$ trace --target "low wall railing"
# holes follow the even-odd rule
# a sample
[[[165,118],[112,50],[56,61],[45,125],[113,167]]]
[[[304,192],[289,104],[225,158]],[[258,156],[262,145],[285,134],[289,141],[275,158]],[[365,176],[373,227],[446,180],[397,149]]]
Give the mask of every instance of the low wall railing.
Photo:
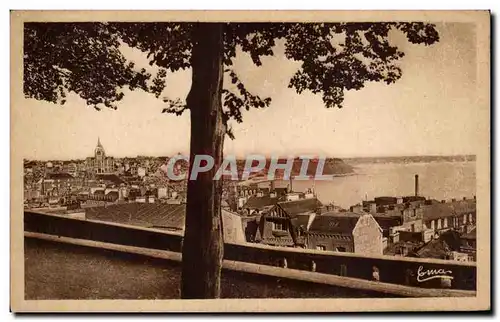
[[[374,271],[377,272],[379,282],[396,284],[424,288],[447,288],[463,290],[476,290],[476,264],[472,262],[462,262],[433,259],[411,258],[392,256],[365,256],[357,254],[277,247],[248,243],[240,244],[226,243],[224,247],[224,258],[227,260],[279,267],[368,280],[374,280]],[[144,228],[126,225],[74,218],[63,216],[31,211],[24,211],[24,231],[121,245],[176,252],[182,252],[182,233],[168,232],[157,229]]]
[[[303,285],[308,284],[311,289],[318,290],[318,286],[324,292],[326,287],[332,298],[343,297],[351,298],[370,297],[383,298],[392,297],[472,297],[477,294],[473,291],[420,288],[365,280],[306,271],[262,265],[236,261],[224,260],[222,267],[223,275],[235,273],[253,277],[245,281],[253,281],[257,283],[271,279],[277,279],[282,287],[287,289],[289,295],[300,293],[300,283]],[[25,232],[25,240],[40,240],[44,242],[63,244],[66,249],[70,248],[78,249],[85,248],[97,251],[103,250],[107,252],[113,252],[113,259],[126,258],[126,262],[136,258],[142,263],[145,258],[180,264],[183,256],[177,252],[113,244],[37,233]],[[242,275],[233,275],[237,284]],[[88,250],[87,255],[92,256],[93,252]],[[126,257],[119,256],[126,253]]]

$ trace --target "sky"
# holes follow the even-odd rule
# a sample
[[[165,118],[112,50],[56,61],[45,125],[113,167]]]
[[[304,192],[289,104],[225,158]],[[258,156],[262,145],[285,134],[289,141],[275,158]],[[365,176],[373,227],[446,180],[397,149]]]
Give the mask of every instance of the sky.
[[[305,154],[324,155],[333,157],[476,154],[479,119],[476,115],[477,86],[476,73],[476,41],[474,25],[466,23],[437,24],[440,41],[432,46],[410,44],[402,33],[392,32],[389,38],[406,54],[399,63],[404,75],[395,84],[367,83],[362,90],[346,92],[342,109],[326,109],[320,96],[306,92],[299,95],[287,86],[290,79],[299,66],[297,62],[288,61],[283,54],[283,47],[279,43],[273,56],[263,58],[263,67],[254,66],[247,54],[239,52],[235,64],[236,71],[251,92],[273,99],[269,108],[244,111],[242,124],[232,124],[236,140],[225,139],[225,154],[234,154],[240,157],[253,153],[286,156]],[[28,99],[12,108],[13,119],[20,123],[24,144],[21,148],[25,158],[42,160],[84,158],[92,155],[99,136],[107,155],[118,157],[142,155],[166,156],[178,153],[187,154],[189,150],[189,111],[180,116],[160,113],[165,103],[141,91],[127,92],[117,109],[97,111],[75,95],[71,95],[64,106]],[[165,95],[171,98],[185,98],[191,85],[191,70],[169,75]],[[147,60],[144,54],[135,49],[123,48],[124,56],[142,66],[147,66]]]

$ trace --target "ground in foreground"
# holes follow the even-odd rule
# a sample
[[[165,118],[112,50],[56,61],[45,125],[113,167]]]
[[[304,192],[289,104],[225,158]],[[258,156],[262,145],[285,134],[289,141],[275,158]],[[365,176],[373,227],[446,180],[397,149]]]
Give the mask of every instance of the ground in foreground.
[[[110,251],[26,238],[25,243],[25,299],[30,300],[53,299],[177,299],[181,296],[179,290],[180,280],[180,268],[179,263]],[[370,297],[375,295],[355,290],[280,278],[229,271],[224,271],[222,277],[222,298],[343,298]]]

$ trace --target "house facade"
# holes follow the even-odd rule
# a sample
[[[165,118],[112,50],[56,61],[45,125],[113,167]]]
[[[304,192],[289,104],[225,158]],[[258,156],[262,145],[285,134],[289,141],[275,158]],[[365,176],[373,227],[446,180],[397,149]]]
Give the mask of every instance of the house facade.
[[[457,200],[453,199],[447,202],[445,201],[423,207],[423,221],[425,228],[438,233],[452,229],[457,231],[464,232],[469,228],[467,227],[475,226],[476,222],[476,200],[474,196],[474,199],[467,199]]]
[[[48,173],[45,178],[40,179],[35,185],[35,189],[39,192],[38,196],[57,197],[63,196],[69,193],[74,189],[81,188],[83,184],[82,179],[74,177],[68,173],[60,172],[54,172],[52,173]]]
[[[258,223],[257,231],[255,235],[255,242],[274,246],[295,247],[295,238],[294,227],[291,222],[291,219],[287,212],[278,204],[262,214]]]
[[[352,232],[354,248],[354,253],[369,255],[382,255],[384,248],[384,240],[382,230],[373,216],[369,215],[362,215],[358,220]]]
[[[246,241],[245,236],[243,229],[242,218],[238,214],[222,209],[222,222],[223,226],[224,242],[235,243],[243,243]]]
[[[358,253],[368,255],[382,255],[384,246],[382,230],[375,219],[371,214],[343,213],[325,213],[327,214],[316,215],[307,232],[307,248],[311,249],[344,252]]]

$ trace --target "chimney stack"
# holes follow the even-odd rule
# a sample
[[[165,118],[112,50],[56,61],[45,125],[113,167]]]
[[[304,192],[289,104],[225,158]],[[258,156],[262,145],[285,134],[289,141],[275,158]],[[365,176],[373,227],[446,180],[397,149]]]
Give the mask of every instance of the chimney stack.
[[[415,196],[418,196],[419,194],[419,176],[417,173],[415,176]]]

